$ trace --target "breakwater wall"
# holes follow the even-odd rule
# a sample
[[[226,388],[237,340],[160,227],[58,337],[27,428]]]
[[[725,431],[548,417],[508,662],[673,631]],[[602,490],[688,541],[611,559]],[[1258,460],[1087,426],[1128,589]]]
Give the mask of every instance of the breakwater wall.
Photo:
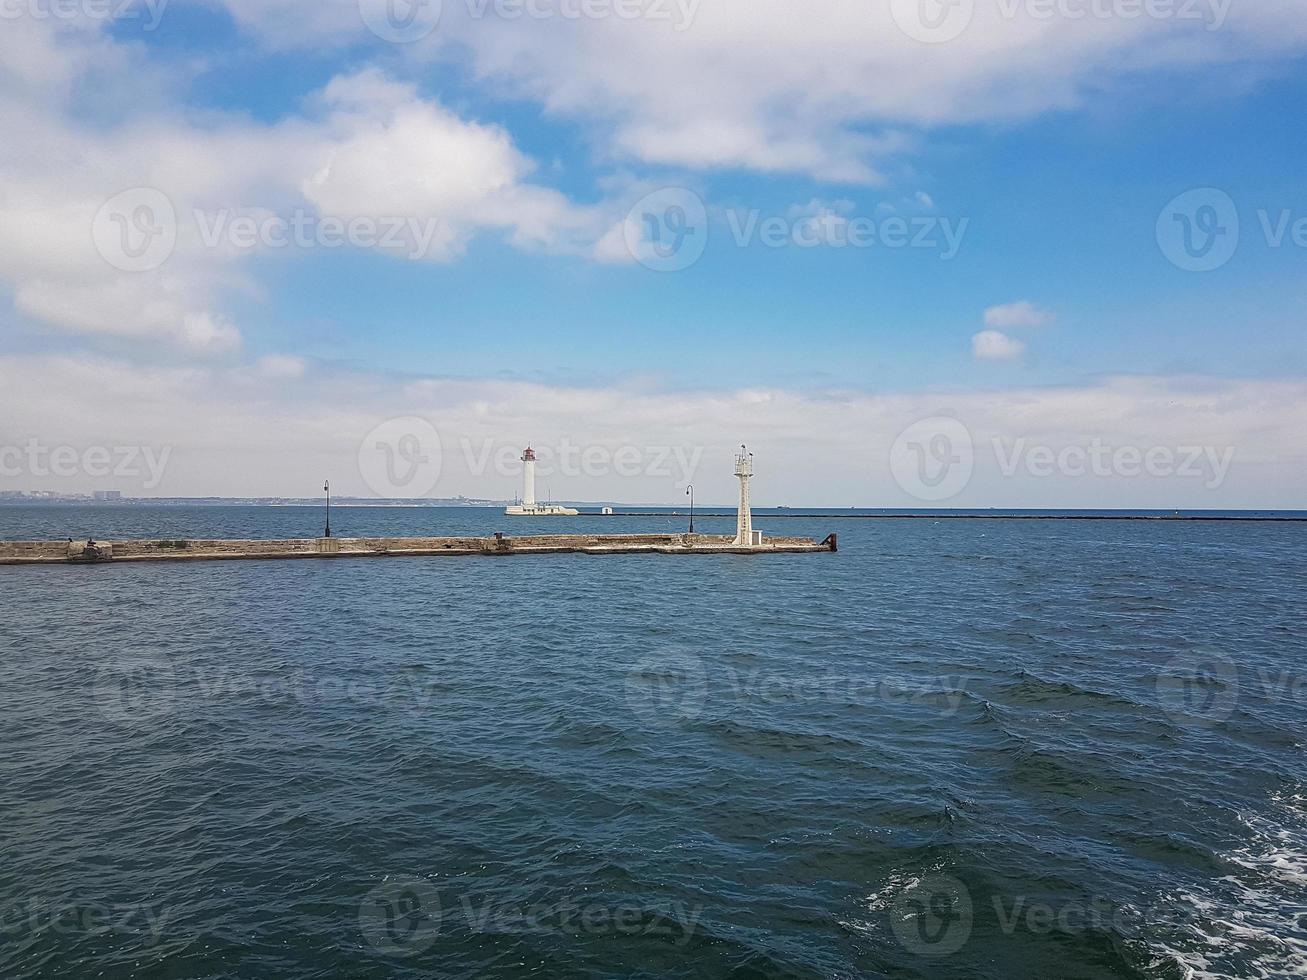
[[[1054,513],[1050,514],[997,512],[991,513],[911,512],[893,513],[809,513],[790,511],[781,513],[755,511],[752,518],[755,522],[774,519],[839,520],[863,520],[994,521],[1187,522],[1241,523],[1307,523],[1307,518],[1291,511],[1283,514],[1239,513],[1222,514],[1184,513],[1169,514],[1127,513]],[[610,518],[685,518],[687,513],[679,511],[621,511],[610,514],[586,515]],[[735,512],[696,511],[696,519],[735,519]]]
[[[496,556],[538,554],[577,553],[600,555],[644,553],[659,554],[744,554],[832,552],[838,549],[834,534],[821,542],[795,537],[770,537],[757,546],[736,547],[731,536],[695,534],[553,535],[512,536],[497,534],[489,537],[313,538],[270,540],[171,539],[33,541],[0,542],[0,565],[110,563],[129,561],[225,560],[411,556]]]

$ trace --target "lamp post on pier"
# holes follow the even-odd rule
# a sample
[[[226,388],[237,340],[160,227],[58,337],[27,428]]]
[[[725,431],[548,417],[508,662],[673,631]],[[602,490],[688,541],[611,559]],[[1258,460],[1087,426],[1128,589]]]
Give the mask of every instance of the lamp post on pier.
[[[324,492],[326,496],[326,517],[324,537],[331,538],[330,517],[330,489],[329,480],[324,481]]]
[[[692,484],[687,486],[687,490],[686,492],[690,499],[689,520],[689,533],[694,534],[694,505],[693,488]]]

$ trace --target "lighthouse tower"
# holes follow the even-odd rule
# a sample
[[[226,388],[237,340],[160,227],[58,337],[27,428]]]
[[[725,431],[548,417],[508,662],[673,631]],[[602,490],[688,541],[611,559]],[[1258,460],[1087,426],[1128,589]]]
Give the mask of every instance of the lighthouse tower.
[[[759,531],[756,535],[752,528],[749,481],[753,474],[752,454],[748,452],[746,446],[741,445],[741,450],[735,461],[735,474],[740,481],[740,490],[737,517],[737,533],[733,545],[742,547],[760,544],[761,535]]]
[[[528,446],[520,458],[524,465],[523,470],[523,477],[524,481],[522,503],[524,509],[534,508],[536,504],[535,487],[535,473],[536,457],[532,448]]]
[[[578,516],[579,510],[556,504],[539,504],[536,500],[535,478],[536,474],[536,455],[532,448],[527,446],[520,458],[523,464],[523,489],[521,502],[506,507],[505,514],[511,516],[543,517],[548,516]]]

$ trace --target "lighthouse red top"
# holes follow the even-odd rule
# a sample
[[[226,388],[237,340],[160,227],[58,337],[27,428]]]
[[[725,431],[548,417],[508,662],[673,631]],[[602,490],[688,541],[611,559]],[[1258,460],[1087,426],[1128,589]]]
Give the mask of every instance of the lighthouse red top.
[[[522,461],[535,461],[536,457],[532,448],[528,446],[525,450],[523,455],[521,458]]]

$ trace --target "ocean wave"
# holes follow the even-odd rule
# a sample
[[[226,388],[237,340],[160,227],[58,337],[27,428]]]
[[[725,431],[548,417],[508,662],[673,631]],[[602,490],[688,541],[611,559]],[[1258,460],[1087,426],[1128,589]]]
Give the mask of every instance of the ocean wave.
[[[1163,900],[1176,910],[1170,934],[1153,939],[1154,948],[1181,965],[1192,980],[1268,980],[1307,975],[1307,809],[1302,788],[1277,793],[1266,815],[1242,815],[1241,820],[1249,840],[1219,856],[1234,871],[1203,885],[1169,891]]]

